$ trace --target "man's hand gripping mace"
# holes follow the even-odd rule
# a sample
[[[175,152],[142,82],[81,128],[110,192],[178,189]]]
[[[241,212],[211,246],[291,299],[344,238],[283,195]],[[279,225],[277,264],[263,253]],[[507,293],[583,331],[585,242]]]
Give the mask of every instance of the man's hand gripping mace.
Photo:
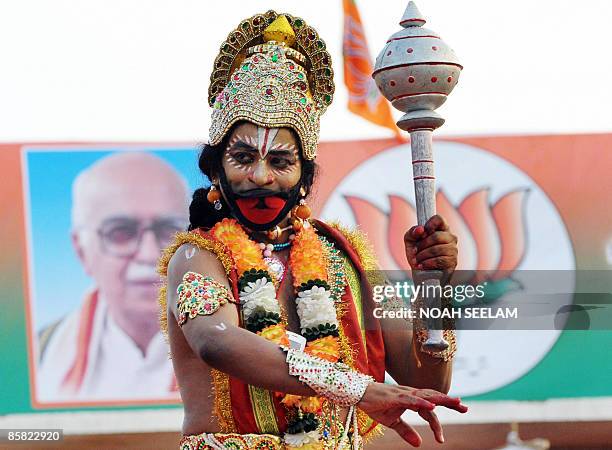
[[[462,67],[452,49],[434,32],[422,27],[426,22],[413,1],[410,1],[400,22],[402,29],[390,37],[376,60],[373,77],[380,91],[392,104],[395,108],[405,113],[397,123],[398,127],[410,133],[413,174],[418,224],[423,225],[436,213],[435,202],[435,186],[432,138],[433,131],[443,124],[445,120],[434,110],[443,104],[456,84]],[[434,351],[445,350],[449,345],[443,336],[442,319],[427,319],[428,337],[423,344],[423,350]],[[443,272],[428,270],[421,274],[424,285],[435,287],[427,291],[440,292],[439,287]],[[427,308],[441,308],[441,300],[437,295],[432,296],[427,295],[425,304]]]

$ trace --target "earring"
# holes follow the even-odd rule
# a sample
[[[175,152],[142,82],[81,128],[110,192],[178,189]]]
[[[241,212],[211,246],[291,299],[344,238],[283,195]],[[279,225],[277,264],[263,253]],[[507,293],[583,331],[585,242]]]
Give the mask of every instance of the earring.
[[[214,208],[218,211],[222,209],[222,204],[220,200],[221,196],[221,194],[214,184],[212,184],[209,191],[207,195],[207,199],[209,203],[213,203],[214,204]]]
[[[307,227],[307,221],[311,214],[311,209],[306,203],[305,199],[303,198],[299,200],[299,205],[293,209],[293,215],[294,217],[292,223],[293,229],[297,232],[303,228]]]

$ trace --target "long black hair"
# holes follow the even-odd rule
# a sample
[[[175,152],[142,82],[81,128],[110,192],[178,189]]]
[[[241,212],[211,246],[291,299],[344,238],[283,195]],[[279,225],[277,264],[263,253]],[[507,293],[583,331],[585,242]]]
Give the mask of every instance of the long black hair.
[[[195,190],[189,208],[189,230],[200,228],[208,229],[212,227],[219,221],[226,217],[230,217],[230,209],[222,197],[221,200],[223,206],[220,210],[216,210],[212,204],[208,202],[207,197],[210,187],[206,188],[202,187]],[[219,174],[223,170],[222,161],[223,154],[226,147],[228,138],[231,134],[232,130],[230,130],[223,141],[217,145],[213,146],[208,144],[201,145],[201,149],[198,160],[198,165],[201,172],[211,181],[215,178],[219,178]],[[312,188],[318,169],[317,164],[312,160],[307,160],[303,158],[300,150],[300,156],[302,164],[302,187],[304,187],[307,197],[311,192]]]

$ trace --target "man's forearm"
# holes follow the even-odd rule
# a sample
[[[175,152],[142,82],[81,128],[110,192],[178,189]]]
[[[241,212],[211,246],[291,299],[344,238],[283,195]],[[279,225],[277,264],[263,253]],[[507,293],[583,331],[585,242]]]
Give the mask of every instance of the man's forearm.
[[[276,344],[241,328],[231,325],[222,326],[217,325],[209,328],[203,332],[198,346],[200,357],[212,367],[239,379],[249,384],[270,390],[305,396],[312,396],[317,395],[311,388],[299,381],[297,377],[289,375],[285,352]]]
[[[417,340],[413,338],[413,351],[408,363],[409,367],[408,370],[411,380],[411,386],[421,388],[430,388],[444,393],[448,393],[451,384],[452,370],[452,361],[445,361],[441,359],[433,357],[425,353],[420,351],[420,344]]]

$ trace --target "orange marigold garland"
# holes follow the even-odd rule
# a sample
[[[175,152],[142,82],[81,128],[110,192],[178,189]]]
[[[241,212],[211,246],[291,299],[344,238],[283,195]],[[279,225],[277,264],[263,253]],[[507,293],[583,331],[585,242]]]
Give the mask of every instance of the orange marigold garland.
[[[336,363],[340,357],[340,346],[336,310],[330,288],[324,247],[312,226],[307,225],[298,231],[293,241],[289,259],[289,266],[292,274],[296,297],[296,307],[300,322],[301,333],[307,340],[305,352]],[[247,329],[281,346],[289,347],[286,324],[282,323],[275,285],[262,254],[262,249],[247,234],[237,220],[225,218],[212,228],[211,233],[228,247],[234,259],[239,277],[238,283],[240,302]],[[294,444],[309,441],[322,429],[325,436],[328,432],[326,425],[320,421],[324,399],[316,397],[305,397],[289,394],[283,394],[282,403],[289,408],[295,408],[295,414],[288,414],[292,418],[288,424],[286,440]]]
[[[301,284],[306,283],[311,280],[320,280],[326,282],[328,280],[324,254],[322,245],[317,236],[313,227],[303,228],[297,233],[292,245],[289,261],[295,286],[297,290]]]
[[[223,242],[229,249],[233,255],[239,278],[245,272],[251,269],[267,271],[267,267],[261,255],[261,251],[257,244],[249,238],[247,234],[241,226],[233,219],[225,218],[216,224],[211,230],[212,235]]]

